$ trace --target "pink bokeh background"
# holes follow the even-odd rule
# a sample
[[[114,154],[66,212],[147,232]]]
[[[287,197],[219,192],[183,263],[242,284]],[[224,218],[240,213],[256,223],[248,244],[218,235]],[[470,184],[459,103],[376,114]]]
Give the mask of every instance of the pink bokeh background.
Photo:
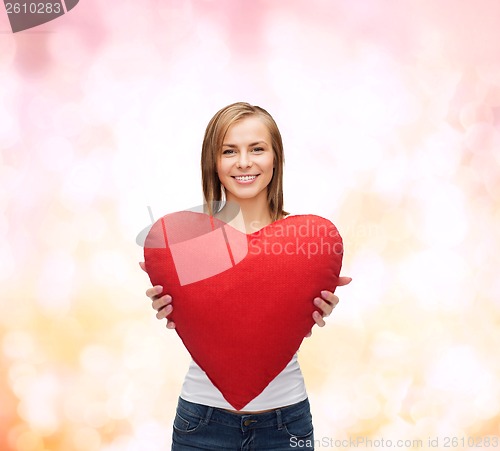
[[[0,4],[0,449],[8,451],[157,451],[168,449],[176,401],[190,359],[176,334],[157,321],[144,293],[150,282],[137,263],[143,255],[134,238],[149,222],[148,205],[156,216],[201,204],[199,159],[204,128],[217,109],[238,100],[266,107],[279,124],[285,143],[285,209],[295,214],[313,212],[335,222],[345,240],[344,274],[355,278],[350,286],[338,290],[341,302],[323,329],[316,328],[299,353],[311,402],[317,440],[340,440],[355,437],[403,441],[400,449],[429,449],[428,439],[465,438],[458,448],[471,449],[487,436],[500,436],[500,286],[498,275],[500,256],[500,3],[494,0],[265,1],[195,0],[102,2],[83,0],[69,13],[38,28],[12,34],[4,6]]]

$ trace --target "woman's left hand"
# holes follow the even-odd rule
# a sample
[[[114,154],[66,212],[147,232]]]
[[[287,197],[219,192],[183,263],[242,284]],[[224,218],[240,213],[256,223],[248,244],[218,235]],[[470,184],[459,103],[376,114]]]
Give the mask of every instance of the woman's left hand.
[[[323,312],[321,313],[315,310],[312,315],[315,322],[319,327],[323,327],[326,324],[323,318],[328,317],[332,312],[336,305],[338,304],[339,300],[338,296],[331,292],[324,289],[321,293],[321,297],[318,297],[313,300],[314,305],[320,309]],[[339,277],[338,282],[338,286],[344,286],[348,284],[353,280],[349,277]],[[312,334],[312,330],[305,336],[309,338]]]

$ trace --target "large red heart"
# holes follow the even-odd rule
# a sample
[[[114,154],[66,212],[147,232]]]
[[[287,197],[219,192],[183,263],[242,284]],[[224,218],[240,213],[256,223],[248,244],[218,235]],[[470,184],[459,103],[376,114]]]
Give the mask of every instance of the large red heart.
[[[259,394],[287,365],[313,325],[314,298],[320,295],[321,290],[335,291],[342,262],[342,240],[335,226],[327,219],[312,215],[291,216],[277,221],[255,233],[246,235],[227,224],[205,214],[186,211],[165,215],[153,225],[144,243],[145,265],[152,284],[164,286],[163,294],[172,294],[174,309],[172,317],[176,324],[176,330],[194,360],[205,372],[224,397],[236,410],[240,410]]]

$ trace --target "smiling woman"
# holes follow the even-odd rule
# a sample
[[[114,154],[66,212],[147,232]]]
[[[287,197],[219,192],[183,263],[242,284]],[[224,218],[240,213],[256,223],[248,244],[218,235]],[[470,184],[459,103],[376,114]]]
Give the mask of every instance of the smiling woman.
[[[282,450],[289,449],[291,438],[301,438],[302,450],[313,450],[313,426],[306,389],[296,353],[297,345],[259,389],[255,388],[257,376],[245,381],[248,374],[238,373],[236,361],[244,352],[228,352],[221,356],[225,369],[229,360],[235,364],[229,375],[231,385],[237,373],[237,387],[228,392],[214,375],[213,368],[207,358],[215,360],[208,336],[227,330],[229,334],[221,342],[237,341],[231,349],[236,349],[250,336],[250,343],[244,346],[246,350],[256,348],[255,340],[263,340],[267,349],[269,340],[277,344],[275,314],[268,315],[277,298],[287,306],[280,309],[285,327],[298,331],[299,345],[311,324],[325,325],[323,318],[329,315],[339,300],[332,292],[324,290],[326,282],[317,283],[311,282],[321,271],[314,271],[303,286],[312,290],[306,296],[298,295],[298,289],[292,293],[300,305],[310,301],[317,310],[306,312],[307,327],[299,330],[294,321],[300,314],[285,320],[283,315],[292,312],[290,298],[283,285],[276,285],[276,276],[267,281],[266,264],[250,264],[247,259],[233,268],[215,275],[210,283],[215,284],[215,293],[203,302],[201,285],[187,285],[180,290],[172,286],[170,294],[185,302],[176,307],[179,334],[188,348],[185,327],[190,328],[203,336],[203,354],[195,353],[184,382],[173,427],[172,449],[177,451],[199,449],[241,449]],[[289,215],[283,208],[283,191],[282,186],[284,157],[281,135],[271,115],[264,109],[244,103],[235,103],[218,111],[207,126],[203,143],[201,161],[203,190],[210,221],[215,218],[246,234],[252,234],[282,220],[306,221],[306,216],[284,218]],[[242,300],[244,292],[248,292],[248,302],[241,303],[252,311],[238,316],[234,323],[256,316],[260,327],[257,332],[253,321],[249,330],[241,340],[235,340],[236,336],[227,325],[212,321],[207,313],[199,315],[194,305],[185,317],[183,307],[192,299],[196,305],[209,306],[212,312],[220,308],[227,313],[236,305],[234,295],[229,295],[232,287]],[[163,292],[163,287],[157,285],[145,293],[152,299],[159,319],[169,317],[174,310],[172,296]],[[272,364],[265,364],[263,349],[259,355],[244,360],[268,369]],[[299,280],[300,264],[294,263],[283,277]],[[253,391],[242,403],[233,401],[233,394],[241,389]],[[229,277],[242,267],[253,283],[241,285],[241,277]],[[338,286],[350,283],[350,278],[338,278],[338,271],[335,277]],[[280,269],[287,256],[284,251],[277,257],[281,264],[272,264]],[[144,269],[153,272],[152,259],[146,258]],[[276,351],[271,360],[281,362],[280,351]],[[272,300],[259,293],[256,287],[262,289]],[[184,236],[188,232],[189,224],[182,228]],[[175,324],[169,319],[167,325],[174,329]],[[237,205],[238,215],[234,215],[233,205]],[[212,332],[203,331],[208,323]],[[260,241],[260,236],[246,237]],[[331,270],[331,263],[321,266]],[[190,296],[181,298],[187,291]],[[269,289],[274,284],[280,288]],[[232,307],[222,308],[228,303]],[[245,330],[246,323],[239,328]]]

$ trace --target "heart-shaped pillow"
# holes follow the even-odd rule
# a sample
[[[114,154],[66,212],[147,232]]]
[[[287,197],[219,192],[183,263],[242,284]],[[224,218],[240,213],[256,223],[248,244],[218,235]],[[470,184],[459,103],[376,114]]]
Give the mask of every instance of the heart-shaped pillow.
[[[152,284],[164,286],[163,294],[172,295],[174,309],[172,317],[176,324],[176,330],[194,360],[205,372],[224,397],[236,410],[240,410],[263,391],[268,384],[285,368],[314,324],[312,314],[315,309],[313,299],[323,290],[335,291],[342,262],[342,240],[335,226],[327,219],[313,215],[289,216],[275,222],[252,234],[245,234],[225,223],[203,213],[185,211],[166,215],[152,225],[144,244],[145,265]]]

